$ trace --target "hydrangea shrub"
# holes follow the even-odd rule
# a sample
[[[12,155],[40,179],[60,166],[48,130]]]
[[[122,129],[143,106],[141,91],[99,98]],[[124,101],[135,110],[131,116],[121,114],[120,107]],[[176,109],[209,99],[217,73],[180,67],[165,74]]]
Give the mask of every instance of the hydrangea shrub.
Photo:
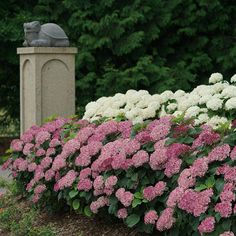
[[[88,216],[95,214],[112,215],[123,221],[129,227],[136,227],[140,231],[149,233],[155,231],[163,232],[168,235],[232,235],[236,232],[235,215],[236,211],[235,198],[236,170],[235,162],[236,156],[236,136],[234,130],[234,125],[216,131],[206,125],[198,126],[194,124],[193,120],[180,117],[165,116],[159,119],[150,120],[140,124],[133,125],[131,121],[113,120],[103,122],[91,123],[85,120],[65,119],[59,118],[40,127],[34,126],[23,134],[20,139],[13,141],[11,145],[12,152],[11,157],[2,168],[10,168],[17,183],[22,186],[22,194],[28,197],[36,204],[42,207],[62,204]]]
[[[118,116],[123,116],[128,119],[133,121],[134,124],[142,122],[149,119],[153,119],[168,115],[172,115],[176,116],[183,114],[188,118],[192,117],[196,118],[194,122],[197,125],[207,123],[216,128],[222,124],[227,122],[235,118],[236,100],[236,88],[235,84],[236,80],[236,75],[231,77],[230,83],[223,79],[223,75],[219,73],[213,73],[209,79],[209,85],[199,85],[190,92],[186,92],[182,90],[178,90],[174,92],[167,90],[160,94],[150,95],[148,91],[144,90],[129,90],[124,94],[118,93],[112,97],[102,97],[95,101],[87,104],[84,119],[92,121],[99,119],[103,117],[114,118]]]

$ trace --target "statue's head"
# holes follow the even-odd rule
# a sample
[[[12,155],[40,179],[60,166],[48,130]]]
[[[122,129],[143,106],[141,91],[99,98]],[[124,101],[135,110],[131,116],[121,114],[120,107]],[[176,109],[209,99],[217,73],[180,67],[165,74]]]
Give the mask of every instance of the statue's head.
[[[24,25],[24,31],[25,33],[34,32],[39,32],[41,27],[40,22],[38,21],[32,21],[34,22],[24,23],[23,27]]]
[[[24,23],[23,28],[24,26],[25,39],[27,42],[31,42],[33,40],[37,39],[38,35],[38,33],[40,30],[41,26],[39,21],[32,21],[34,22]]]

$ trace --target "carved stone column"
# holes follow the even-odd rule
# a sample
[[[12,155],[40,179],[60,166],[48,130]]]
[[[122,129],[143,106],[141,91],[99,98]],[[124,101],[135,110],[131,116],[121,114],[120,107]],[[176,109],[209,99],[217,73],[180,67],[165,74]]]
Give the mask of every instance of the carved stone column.
[[[21,134],[33,125],[41,125],[45,118],[53,115],[62,116],[69,116],[75,114],[75,55],[77,52],[77,48],[69,47],[28,47],[24,48],[18,48],[16,53],[20,55],[20,86]]]

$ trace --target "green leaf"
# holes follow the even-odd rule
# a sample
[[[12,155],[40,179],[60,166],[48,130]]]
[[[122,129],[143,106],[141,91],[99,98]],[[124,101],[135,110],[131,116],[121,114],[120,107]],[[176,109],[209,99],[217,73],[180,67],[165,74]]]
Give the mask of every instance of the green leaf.
[[[134,192],[134,197],[138,199],[143,199],[143,194],[140,192],[136,192],[135,194]]]
[[[72,204],[74,210],[78,210],[80,206],[80,201],[77,199],[75,199]]]
[[[232,222],[231,221],[233,220],[229,219],[226,219],[228,220],[224,220],[224,222],[222,224],[222,228],[226,231],[230,230]]]
[[[205,184],[201,184],[195,188],[196,189],[194,190],[199,192],[208,188]]]
[[[69,195],[71,199],[78,195],[78,191],[76,190],[71,190],[69,193]]]
[[[132,227],[137,224],[140,220],[140,216],[136,214],[132,214],[126,218],[126,221],[125,221],[128,227]]]
[[[86,206],[84,209],[84,213],[87,217],[91,217],[93,213],[91,212],[93,211],[91,211],[89,206]]]
[[[142,204],[142,200],[138,199],[135,198],[132,202],[132,208],[134,208],[139,205]]]
[[[221,218],[221,217],[220,213],[216,213],[215,216],[216,221],[219,222]]]
[[[138,180],[138,173],[136,173],[131,176],[131,180],[136,181]]]
[[[211,176],[205,181],[205,184],[208,188],[212,188],[215,184],[215,180],[213,175]]]
[[[219,194],[221,191],[222,191],[224,186],[225,182],[223,178],[220,178],[216,180],[215,187]]]

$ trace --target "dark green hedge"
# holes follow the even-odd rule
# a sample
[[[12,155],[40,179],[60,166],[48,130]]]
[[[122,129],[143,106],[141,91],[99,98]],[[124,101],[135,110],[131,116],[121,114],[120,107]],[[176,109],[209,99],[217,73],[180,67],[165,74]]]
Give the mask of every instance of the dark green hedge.
[[[226,76],[230,76],[235,73],[236,55],[236,5],[234,0],[173,0],[169,1],[161,0],[128,0],[124,1],[116,0],[66,0],[62,1],[50,0],[9,0],[0,2],[0,41],[1,45],[0,52],[0,108],[4,107],[12,117],[19,117],[19,82],[18,59],[15,48],[22,44],[23,38],[22,23],[28,21],[39,20],[43,23],[48,22],[55,22],[63,27],[71,40],[71,44],[80,48],[76,59],[77,95],[77,103],[81,109],[89,101],[105,95],[111,95],[117,92],[124,92],[128,89],[148,89],[152,94],[168,89],[181,89],[189,90],[197,84],[206,83],[209,76],[212,72],[221,72]]]

